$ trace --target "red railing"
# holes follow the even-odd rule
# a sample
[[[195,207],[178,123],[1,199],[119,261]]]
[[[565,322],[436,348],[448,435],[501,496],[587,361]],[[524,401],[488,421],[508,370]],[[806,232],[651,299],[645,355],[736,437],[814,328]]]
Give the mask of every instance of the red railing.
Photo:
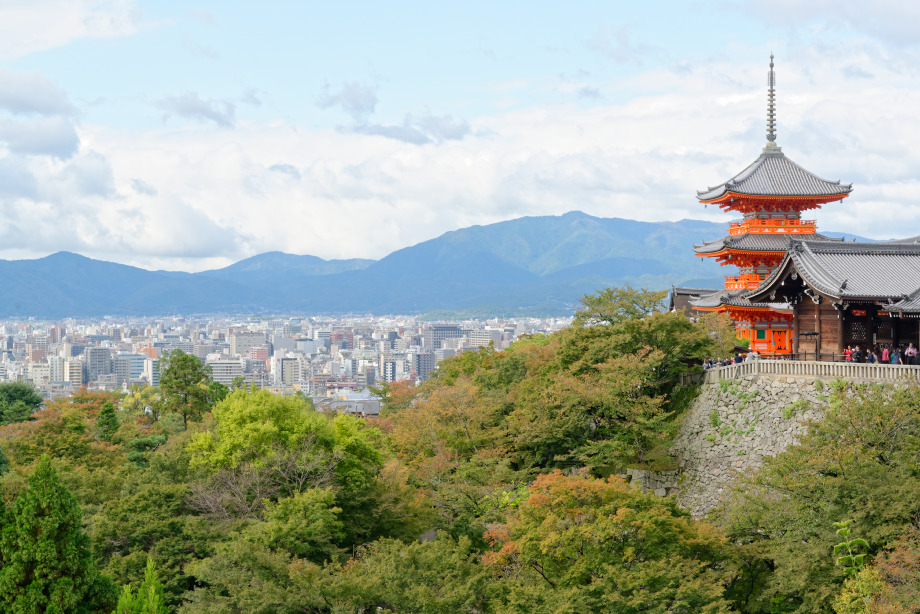
[[[730,235],[738,235],[747,233],[756,234],[815,234],[816,228],[816,220],[780,219],[773,218],[761,219],[754,218],[730,223],[729,230]]]

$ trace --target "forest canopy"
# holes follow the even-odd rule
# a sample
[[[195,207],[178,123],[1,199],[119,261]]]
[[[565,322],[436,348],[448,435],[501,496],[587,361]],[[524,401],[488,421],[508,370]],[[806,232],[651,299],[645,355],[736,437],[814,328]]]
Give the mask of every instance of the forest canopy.
[[[666,452],[695,389],[679,386],[680,375],[735,341],[729,325],[710,319],[699,322],[660,309],[660,293],[622,288],[586,296],[572,326],[552,335],[523,337],[503,352],[487,346],[443,361],[430,379],[415,388],[399,381],[381,387],[382,414],[374,419],[321,413],[303,396],[282,397],[254,388],[220,389],[193,355],[170,355],[164,386],[132,389],[128,394],[83,391],[23,412],[18,404],[0,431],[0,596],[6,611],[244,613],[416,612],[420,613],[841,612],[868,602],[886,604],[886,612],[915,611],[920,592],[918,443],[920,439],[920,394],[914,389],[835,385],[828,414],[806,437],[738,485],[720,509],[708,519],[693,519],[671,499],[642,491],[623,480],[624,468],[670,469],[674,463]],[[849,574],[834,562],[835,523],[843,520],[868,545],[865,565]],[[53,571],[37,573],[51,547],[66,548]],[[33,543],[36,523],[55,530],[53,543]],[[15,403],[30,403],[20,390]]]

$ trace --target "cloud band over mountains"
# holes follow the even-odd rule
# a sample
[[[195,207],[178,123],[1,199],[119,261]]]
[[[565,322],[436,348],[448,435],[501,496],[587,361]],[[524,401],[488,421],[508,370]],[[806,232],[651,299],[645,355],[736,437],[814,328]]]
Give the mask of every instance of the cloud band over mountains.
[[[339,8],[330,8],[325,22],[310,22],[308,13],[268,22],[287,35],[258,30],[270,16],[229,7],[212,13],[146,13],[132,0],[62,2],[43,0],[0,8],[0,258],[35,257],[62,250],[152,268],[201,270],[271,250],[338,258],[379,256],[453,229],[529,215],[550,215],[578,209],[594,215],[655,221],[694,218],[728,221],[724,214],[698,205],[694,191],[724,181],[757,157],[764,142],[766,58],[772,48],[777,54],[779,143],[790,158],[822,176],[856,184],[853,196],[816,213],[820,225],[880,238],[920,233],[903,222],[919,218],[916,142],[920,139],[920,46],[904,31],[920,19],[917,9],[888,2],[886,18],[856,2],[810,5],[799,2],[744,2],[727,9],[706,2],[697,9],[707,20],[686,25],[746,33],[743,39],[708,40],[693,48],[647,29],[657,16],[649,8],[632,7],[628,16],[601,11],[594,20],[583,19],[591,7],[574,2],[569,18],[535,7],[526,28],[500,34],[488,23],[454,14],[450,22],[389,23],[400,33],[381,38],[356,23],[349,31]],[[293,33],[307,26],[324,54],[307,53]],[[52,22],[56,27],[30,38],[22,27]]]

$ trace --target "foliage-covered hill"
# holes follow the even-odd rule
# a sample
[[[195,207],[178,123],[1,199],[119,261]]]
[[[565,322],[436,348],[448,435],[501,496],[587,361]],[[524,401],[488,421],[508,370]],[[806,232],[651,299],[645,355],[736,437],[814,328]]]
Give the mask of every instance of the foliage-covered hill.
[[[639,491],[617,476],[623,466],[668,467],[667,444],[693,391],[676,385],[690,364],[734,341],[734,327],[718,315],[693,323],[677,313],[656,313],[661,294],[611,290],[586,298],[573,326],[549,336],[526,337],[501,353],[487,347],[442,362],[434,378],[416,388],[396,383],[380,391],[386,411],[373,420],[317,413],[302,396],[282,398],[254,388],[229,391],[209,380],[206,367],[180,352],[169,355],[159,388],[138,388],[125,396],[85,391],[50,403],[29,417],[20,410],[34,401],[27,388],[0,384],[0,599],[3,611],[53,611],[110,614],[123,584],[118,612],[337,614],[347,612],[503,614],[686,612],[749,614],[867,612],[914,612],[920,605],[920,479],[916,463],[920,427],[920,390],[830,382],[830,410],[808,435],[727,494],[724,508],[709,520],[694,520],[671,499]],[[835,557],[852,554],[872,557],[835,566]],[[848,535],[835,535],[833,522],[848,521]],[[132,608],[144,596],[158,607]]]

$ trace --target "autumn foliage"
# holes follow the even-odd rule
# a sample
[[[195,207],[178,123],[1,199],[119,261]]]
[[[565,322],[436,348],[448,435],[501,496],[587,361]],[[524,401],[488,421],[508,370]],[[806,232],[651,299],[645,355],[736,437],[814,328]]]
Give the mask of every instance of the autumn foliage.
[[[441,362],[431,378],[417,387],[401,381],[382,386],[383,414],[374,420],[317,412],[307,399],[239,387],[231,392],[214,385],[194,357],[176,354],[168,360],[172,375],[163,388],[135,388],[124,395],[83,391],[24,412],[18,404],[0,427],[0,599],[11,608],[29,594],[62,607],[15,610],[111,613],[121,592],[120,612],[335,614],[347,612],[410,612],[440,614],[722,613],[843,612],[871,591],[873,613],[916,612],[920,601],[920,476],[920,390],[830,383],[830,410],[799,442],[742,479],[711,519],[693,519],[672,498],[644,492],[622,479],[626,468],[673,469],[668,447],[693,389],[678,386],[680,375],[734,339],[723,319],[695,321],[660,310],[660,294],[624,288],[587,295],[573,325],[552,335],[525,336],[506,349],[480,348]],[[846,518],[869,546],[869,564],[851,578],[833,564],[834,523]],[[58,581],[29,588],[32,570],[47,564],[16,552],[15,542],[42,541],[36,522],[52,527],[61,538],[36,545],[46,552],[72,544],[56,557]]]

